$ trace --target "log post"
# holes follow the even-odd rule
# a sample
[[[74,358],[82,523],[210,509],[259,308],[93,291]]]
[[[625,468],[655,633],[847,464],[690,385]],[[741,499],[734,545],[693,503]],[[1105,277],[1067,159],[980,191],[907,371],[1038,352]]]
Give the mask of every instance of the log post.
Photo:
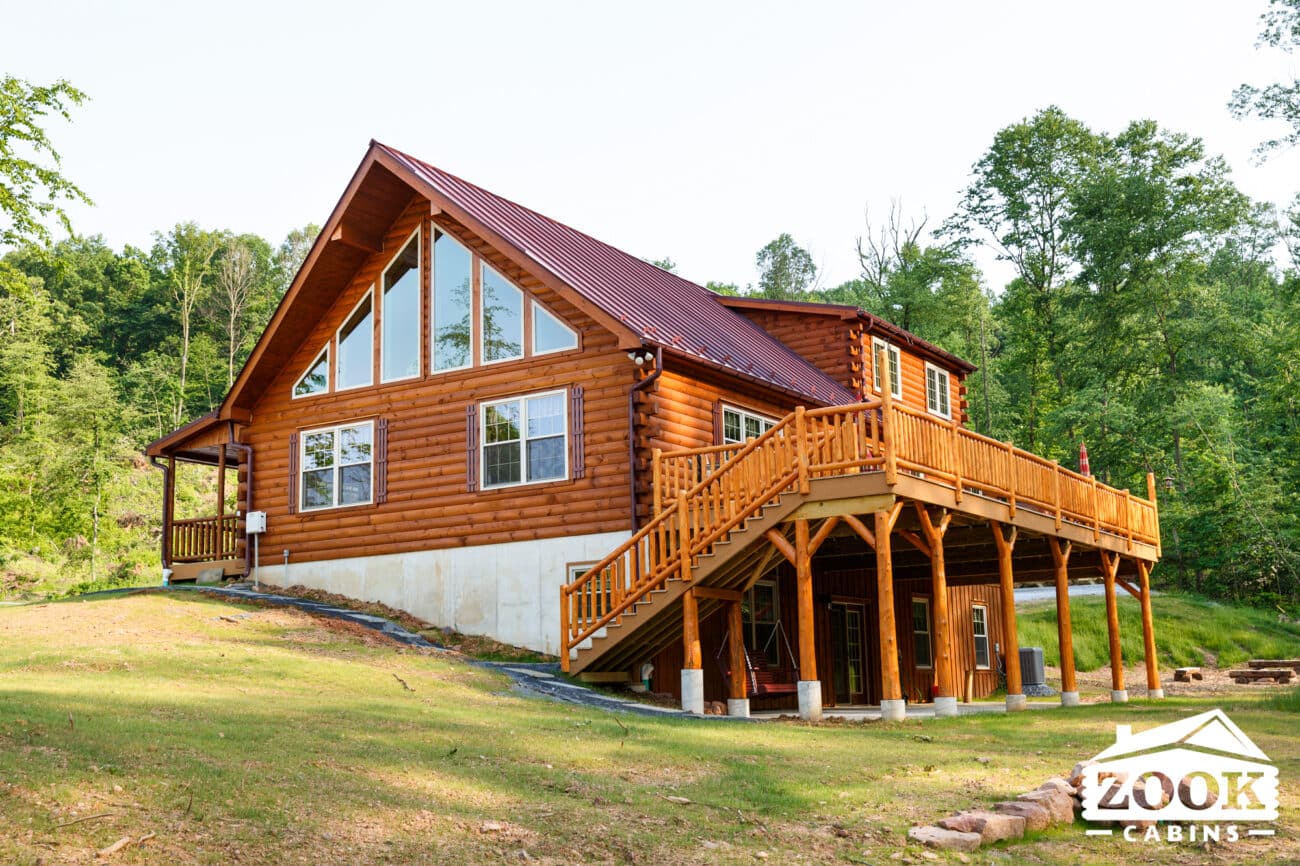
[[[684,659],[681,674],[681,687],[682,709],[689,713],[704,714],[704,688],[698,616],[698,603],[693,586],[682,594],[683,620],[683,639]]]
[[[875,361],[880,372],[882,408],[881,443],[884,454],[884,471],[886,484],[892,487],[898,482],[897,465],[897,441],[894,426],[893,401],[892,388],[889,377],[888,358],[887,350],[881,349]]]
[[[877,612],[879,635],[881,674],[881,718],[886,721],[902,721],[906,716],[906,706],[902,696],[897,639],[892,567],[892,552],[891,539],[893,527],[901,508],[897,506],[891,511],[876,511],[875,516],[875,540],[877,587]]]
[[[688,506],[688,500],[685,490],[680,490],[677,497],[678,521],[678,546],[680,558],[679,567],[681,580],[688,583],[691,581],[692,561],[690,550],[690,534]]]
[[[939,524],[935,526],[927,507],[918,501],[915,505],[920,525],[930,549],[934,638],[935,649],[934,670],[937,689],[934,706],[935,716],[957,716],[957,702],[953,676],[952,641],[952,629],[949,614],[949,602],[943,544],[943,538],[950,523],[952,513],[944,512]]]
[[[1150,565],[1140,559],[1137,564],[1141,587],[1141,608],[1144,643],[1144,655],[1147,679],[1148,698],[1163,699],[1164,693],[1160,683],[1151,604],[1151,595],[1149,575]]]
[[[1002,525],[991,521],[990,526],[993,533],[997,550],[1000,584],[1003,639],[1007,685],[1006,707],[1009,712],[1026,709],[1026,699],[1023,689],[1019,652],[1014,591],[1014,580],[1012,556],[1018,533],[1017,527],[1011,527],[1009,537],[1004,534]]]
[[[795,523],[795,545],[797,582],[799,675],[798,692],[799,716],[804,719],[820,720],[822,716],[821,695],[821,686],[817,676],[815,648],[814,611],[809,523],[807,519],[797,519]]]
[[[162,547],[162,564],[164,571],[164,585],[168,582],[169,574],[173,560],[174,553],[173,549],[174,521],[175,478],[177,466],[174,456],[169,456],[164,486],[164,511]]]
[[[1107,624],[1112,682],[1111,702],[1120,703],[1126,702],[1128,698],[1124,680],[1124,666],[1123,662],[1116,590],[1116,578],[1121,559],[1118,554],[1109,554],[1105,551],[1100,551],[1101,569],[1104,581]]]
[[[217,472],[217,543],[215,552],[218,560],[225,558],[225,533],[224,526],[225,504],[226,468],[226,446],[221,443],[218,457]]]
[[[568,584],[560,587],[561,603],[560,618],[561,642],[560,640],[561,669],[563,673],[569,673],[571,664],[571,647],[570,643],[571,637],[570,611],[571,601],[571,595]]]
[[[1079,702],[1076,680],[1075,663],[1072,644],[1072,630],[1070,616],[1068,561],[1073,546],[1068,540],[1063,545],[1057,537],[1048,538],[1055,569],[1056,597],[1058,629],[1058,641],[1062,682],[1061,701],[1062,706],[1077,706]]]
[[[1158,559],[1162,553],[1162,546],[1156,482],[1154,473],[1148,472],[1146,477],[1148,497],[1152,505],[1153,511],[1155,543]]]
[[[740,601],[728,602],[727,609],[730,671],[731,671],[728,703],[728,716],[750,717],[750,704],[747,694],[747,668],[744,650],[742,605]]]
[[[806,495],[810,493],[810,484],[809,467],[811,456],[811,444],[808,439],[807,432],[806,409],[802,405],[797,407],[795,411],[796,433],[796,449],[798,464],[798,474],[799,494]]]

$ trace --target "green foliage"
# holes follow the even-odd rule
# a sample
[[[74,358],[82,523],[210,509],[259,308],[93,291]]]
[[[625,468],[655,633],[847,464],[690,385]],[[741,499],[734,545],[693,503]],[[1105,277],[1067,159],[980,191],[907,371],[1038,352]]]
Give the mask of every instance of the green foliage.
[[[72,230],[60,201],[90,201],[85,194],[59,172],[60,158],[43,126],[46,116],[53,113],[70,121],[70,107],[82,104],[87,96],[66,81],[60,80],[49,86],[36,86],[9,75],[0,78],[0,248],[33,239],[48,241],[50,232],[43,222],[49,216],[56,216],[67,231]],[[49,156],[54,166],[37,161],[43,156]]]
[[[1277,611],[1232,605],[1195,596],[1156,593],[1151,600],[1161,666],[1169,667],[1207,664],[1207,655],[1216,659],[1220,668],[1240,664],[1252,658],[1291,658],[1300,653],[1300,622],[1282,621]],[[1104,598],[1096,597],[1071,598],[1073,642],[1077,669],[1085,671],[1096,670],[1110,663]],[[1018,611],[1017,630],[1021,646],[1041,646],[1047,665],[1059,666],[1059,649],[1054,602],[1025,606]],[[1137,664],[1144,656],[1140,608],[1136,600],[1120,589],[1118,594],[1122,651],[1127,664]]]
[[[1278,137],[1261,143],[1256,150],[1259,156],[1264,157],[1300,142],[1300,77],[1293,77],[1291,81],[1274,82],[1261,87],[1243,83],[1233,92],[1229,105],[1231,112],[1239,119],[1254,116],[1262,119],[1279,121],[1290,126],[1290,130]],[[1300,0],[1271,0],[1270,6],[1261,17],[1262,29],[1258,45],[1282,50],[1290,54],[1300,47]]]
[[[790,234],[784,233],[756,253],[756,265],[760,271],[757,292],[761,297],[778,300],[801,300],[816,281],[817,270],[808,251],[797,245]]]

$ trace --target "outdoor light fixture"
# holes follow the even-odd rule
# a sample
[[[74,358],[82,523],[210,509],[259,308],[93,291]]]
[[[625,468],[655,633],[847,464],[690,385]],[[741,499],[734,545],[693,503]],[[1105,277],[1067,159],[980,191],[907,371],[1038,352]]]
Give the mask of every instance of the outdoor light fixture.
[[[1175,481],[1174,476],[1170,475],[1163,478],[1163,483],[1164,489],[1168,492],[1173,492],[1175,485]]]
[[[644,349],[629,351],[628,356],[631,361],[639,367],[645,365],[652,356],[649,350]]]

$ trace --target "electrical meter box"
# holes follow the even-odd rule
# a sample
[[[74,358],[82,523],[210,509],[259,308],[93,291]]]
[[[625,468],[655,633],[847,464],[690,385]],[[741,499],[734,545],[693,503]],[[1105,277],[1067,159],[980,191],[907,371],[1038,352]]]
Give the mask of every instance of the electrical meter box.
[[[263,511],[252,511],[247,513],[245,520],[246,522],[246,532],[250,535],[262,534],[266,532],[267,524],[267,514]]]

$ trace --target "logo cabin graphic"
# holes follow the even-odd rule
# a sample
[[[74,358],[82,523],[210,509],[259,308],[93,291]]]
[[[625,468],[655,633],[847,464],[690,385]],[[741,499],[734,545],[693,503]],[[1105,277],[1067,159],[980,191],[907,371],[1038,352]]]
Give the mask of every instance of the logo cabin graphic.
[[[1216,709],[1136,734],[1129,725],[1118,725],[1115,744],[1097,754],[1083,773],[1083,818],[1092,821],[1156,821],[1206,824],[1274,820],[1278,817],[1277,770],[1262,751],[1220,710]]]

